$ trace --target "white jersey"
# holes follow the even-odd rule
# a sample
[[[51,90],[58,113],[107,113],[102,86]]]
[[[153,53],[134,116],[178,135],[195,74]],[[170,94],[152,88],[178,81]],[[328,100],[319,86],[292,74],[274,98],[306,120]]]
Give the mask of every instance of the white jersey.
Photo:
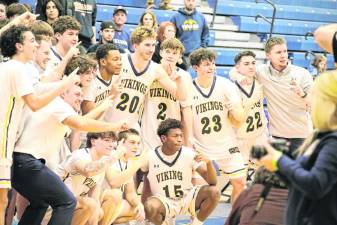
[[[38,159],[42,158],[46,160],[46,164],[50,169],[54,170],[60,161],[60,147],[64,139],[65,134],[70,131],[69,127],[62,123],[66,118],[77,115],[73,108],[61,98],[57,97],[46,106],[36,112],[30,114],[25,123],[23,129],[22,134],[16,143],[14,151],[24,153],[30,154]]]
[[[209,89],[203,89],[197,84],[195,80],[193,82],[193,104],[192,108],[193,122],[193,128],[194,144],[210,158],[215,160],[227,158],[228,154],[228,150],[230,154],[238,151],[235,131],[228,117],[228,110],[225,106],[225,103],[229,100],[235,104],[242,104],[239,95],[235,86],[232,82],[225,78],[217,76],[214,76],[213,83]]]
[[[145,98],[144,109],[141,122],[141,131],[143,142],[147,145],[148,149],[153,149],[162,144],[156,132],[159,125],[162,121],[168,118],[176,119],[181,121],[181,108],[188,107],[192,106],[192,96],[189,92],[186,100],[181,102],[175,98],[165,89],[162,86],[157,80],[151,86],[149,91]],[[191,90],[192,81],[190,74],[186,72],[179,68],[177,72],[178,72],[182,75],[184,80],[188,81],[186,89]]]
[[[129,162],[130,161],[125,161],[120,159],[114,163],[107,168],[107,170],[111,170],[115,173],[119,173],[124,171],[128,168]],[[132,176],[129,180],[124,183],[119,187],[116,188],[120,188],[123,193],[124,190],[124,186],[129,183],[131,183],[133,182],[133,178]],[[106,178],[103,186],[107,189],[108,187],[110,190],[111,186],[108,184],[108,180]]]
[[[183,146],[181,149],[171,156],[164,155],[164,154],[159,146],[154,150],[149,151],[147,156],[147,160],[145,164],[142,168],[142,171],[148,172],[147,178],[148,178],[150,184],[150,188],[153,195],[158,195],[173,199],[180,199],[184,197],[193,186],[191,182],[193,172],[202,164],[195,161],[194,158],[196,153],[191,149]]]
[[[255,79],[251,85],[240,85],[239,83],[235,82],[241,96],[242,103],[246,117],[245,122],[237,131],[237,137],[243,139],[254,139],[262,134],[267,132],[267,122],[264,111],[263,102],[263,92],[262,85]]]
[[[123,86],[123,90],[114,102],[113,107],[108,110],[105,114],[104,120],[110,122],[115,122],[123,120],[127,120],[128,124],[133,128],[139,129],[139,115],[140,115],[145,97],[153,81],[157,79],[157,75],[155,70],[158,65],[151,60],[145,69],[141,72],[137,72],[131,60],[131,54],[122,54],[122,70],[120,75],[121,82]]]
[[[111,88],[114,83],[117,78],[118,80],[118,76],[113,76],[111,80],[109,81],[104,80],[101,76],[99,72],[98,73],[95,79],[91,81],[87,91],[86,90],[83,99],[89,101],[93,102],[97,105],[98,105],[105,99],[110,95]]]
[[[58,175],[59,175],[66,185],[72,192],[76,197],[82,196],[86,196],[91,189],[97,185],[102,186],[105,175],[105,172],[103,172],[91,177],[87,177],[82,175],[77,172],[75,165],[79,160],[83,160],[89,163],[93,161],[91,157],[90,151],[87,147],[83,149],[79,149],[75,151],[64,161],[60,164],[56,171]]]
[[[30,75],[26,73],[26,66],[25,64],[15,60],[11,60],[0,64],[0,94],[1,98],[0,117],[0,127],[1,125],[0,134],[0,145],[1,147],[0,162],[6,159],[10,162],[12,161],[12,154],[17,137],[17,133],[20,122],[22,118],[22,111],[24,107],[24,100],[20,97],[30,94],[34,92],[33,86]]]

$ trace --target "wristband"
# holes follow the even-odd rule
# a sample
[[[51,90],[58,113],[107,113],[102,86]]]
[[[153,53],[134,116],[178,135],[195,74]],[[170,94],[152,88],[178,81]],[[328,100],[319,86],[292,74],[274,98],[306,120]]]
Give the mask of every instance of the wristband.
[[[278,166],[277,164],[279,160],[283,154],[282,153],[277,151],[273,156],[272,163],[273,170],[276,171],[278,170]]]

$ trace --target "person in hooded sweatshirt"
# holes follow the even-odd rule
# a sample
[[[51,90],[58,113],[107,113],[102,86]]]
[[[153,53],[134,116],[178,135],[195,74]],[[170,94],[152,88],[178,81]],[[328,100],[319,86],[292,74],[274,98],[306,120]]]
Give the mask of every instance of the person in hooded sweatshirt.
[[[176,36],[183,44],[185,48],[184,58],[188,61],[188,56],[192,51],[201,47],[207,47],[209,39],[209,30],[206,19],[202,13],[196,10],[196,0],[184,0],[185,8],[180,8],[176,14],[174,14],[170,21],[175,24],[177,29]]]

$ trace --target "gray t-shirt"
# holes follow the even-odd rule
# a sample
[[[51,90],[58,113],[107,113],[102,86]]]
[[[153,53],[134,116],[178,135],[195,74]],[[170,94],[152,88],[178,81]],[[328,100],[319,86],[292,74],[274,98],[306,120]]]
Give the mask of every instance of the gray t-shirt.
[[[303,90],[307,93],[309,92],[313,84],[313,79],[309,72],[306,69],[296,66],[290,64],[281,72],[276,71],[270,64],[265,64],[257,67],[257,74],[259,82],[264,86],[264,94],[268,102],[268,109],[270,116],[270,127],[272,135],[287,138],[306,138],[312,130],[312,124],[309,112],[309,108],[306,103],[305,99],[297,95],[291,88],[291,83],[292,79],[295,79]]]

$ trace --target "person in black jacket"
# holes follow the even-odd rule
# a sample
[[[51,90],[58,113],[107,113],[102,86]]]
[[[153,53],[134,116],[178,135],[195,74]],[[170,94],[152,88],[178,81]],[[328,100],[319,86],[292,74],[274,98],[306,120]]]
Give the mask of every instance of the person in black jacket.
[[[298,150],[299,154],[298,158],[294,160],[276,150],[267,143],[263,144],[268,153],[258,161],[271,171],[277,171],[288,181],[289,187],[289,198],[286,216],[286,225],[333,225],[337,224],[337,124],[337,70],[321,74],[315,81],[312,92],[312,109],[311,114],[314,126],[316,130],[311,137],[306,140],[302,146]]]

